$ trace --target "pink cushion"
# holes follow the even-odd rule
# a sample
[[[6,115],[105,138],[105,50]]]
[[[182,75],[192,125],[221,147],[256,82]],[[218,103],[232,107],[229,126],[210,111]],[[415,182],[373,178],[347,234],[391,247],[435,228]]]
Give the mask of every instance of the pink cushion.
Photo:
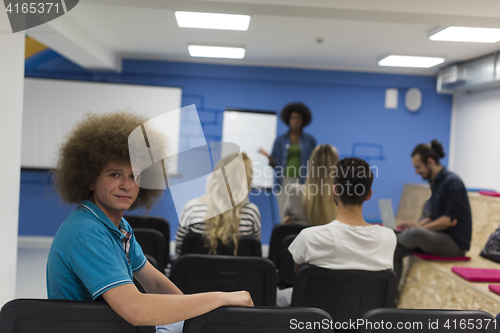
[[[491,191],[479,191],[480,194],[483,195],[489,196],[500,197],[500,193],[499,192]]]
[[[476,268],[458,267],[454,266],[456,267],[452,267],[452,271],[468,281],[479,282],[500,282],[500,269],[484,269]]]
[[[413,253],[413,256],[415,256],[425,260],[442,261],[468,261],[472,258],[464,256],[460,257],[446,257],[436,256],[428,254],[422,253]]]
[[[500,295],[500,285],[492,285],[492,284],[488,286],[489,290],[490,290],[495,293]]]

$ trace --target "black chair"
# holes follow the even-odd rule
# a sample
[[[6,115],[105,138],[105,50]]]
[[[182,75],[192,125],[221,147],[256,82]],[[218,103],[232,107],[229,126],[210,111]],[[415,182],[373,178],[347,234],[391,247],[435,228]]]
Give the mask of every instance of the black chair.
[[[287,308],[265,307],[222,307],[200,316],[185,321],[183,333],[280,333],[303,332],[311,332],[320,333],[333,332],[330,328],[331,318],[325,311],[313,308]],[[306,323],[313,323],[311,329],[307,329]]]
[[[295,238],[296,238],[297,234],[292,234],[285,237],[282,241],[280,247],[279,257],[277,269],[278,269],[278,278],[280,287],[292,287],[294,284],[296,276],[294,260],[291,254],[288,250],[288,248]]]
[[[404,309],[390,309],[385,308],[367,311],[358,318],[363,321],[353,332],[360,333],[387,332],[401,332],[440,333],[458,332],[469,333],[498,333],[498,327],[494,317],[490,314],[483,311],[456,310]],[[384,321],[384,327],[381,327],[379,323]]]
[[[276,273],[274,264],[269,260],[264,258],[252,257],[218,256],[208,255],[189,254],[178,257],[172,264],[171,280],[178,288],[186,294],[213,291],[231,291],[246,290],[251,294],[254,304],[258,306],[276,305]]]
[[[122,318],[104,302],[92,301],[49,300],[43,299],[16,299],[5,304],[0,311],[0,332],[5,333],[56,333],[54,332],[75,333],[89,332],[96,333],[155,333],[155,327],[136,327],[128,323]]]
[[[124,218],[129,222],[135,233],[136,228],[144,228],[153,229],[158,231],[163,234],[165,241],[166,245],[165,252],[165,265],[171,262],[170,253],[170,227],[169,222],[165,219],[160,217],[128,215]],[[162,269],[163,267],[159,268]]]
[[[182,243],[181,250],[181,255],[190,254],[209,254],[209,248],[205,244],[202,234],[201,234],[191,232],[187,234]],[[260,241],[253,237],[241,237],[239,240],[237,254],[239,256],[249,256],[262,257],[262,246]],[[217,255],[234,255],[234,250],[233,246],[226,246],[222,244],[219,244],[217,250]]]
[[[351,320],[355,321],[363,312],[373,309],[386,307],[391,308],[395,306],[396,288],[396,276],[393,270],[377,271],[347,270],[332,270],[305,264],[299,268],[293,290],[291,307],[316,307],[327,311],[335,321],[344,322]]]
[[[166,265],[165,254],[166,252],[164,248],[168,246],[164,237],[159,231],[153,229],[139,228],[134,229],[134,234],[137,241],[140,245],[142,249],[144,254],[149,258],[151,257],[155,259],[156,264],[152,264],[161,271],[163,271],[163,269]]]
[[[282,241],[286,236],[291,235],[297,235],[301,230],[305,228],[304,226],[296,224],[277,224],[273,229],[271,235],[269,246],[269,253],[268,258],[275,263],[276,267],[279,267],[279,260],[280,246]]]

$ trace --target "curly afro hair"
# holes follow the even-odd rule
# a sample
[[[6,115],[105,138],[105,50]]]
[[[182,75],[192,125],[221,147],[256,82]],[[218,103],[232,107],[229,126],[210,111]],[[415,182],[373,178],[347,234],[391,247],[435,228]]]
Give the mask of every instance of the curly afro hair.
[[[296,112],[302,115],[302,121],[303,119],[302,128],[306,126],[310,123],[312,119],[312,115],[310,110],[305,104],[301,103],[290,103],[283,108],[280,114],[280,117],[287,126],[289,126],[289,122],[291,114],[294,112]]]
[[[70,204],[79,204],[83,201],[91,199],[93,192],[89,188],[89,184],[95,181],[104,168],[111,162],[130,163],[128,137],[133,130],[148,120],[129,111],[120,111],[111,113],[98,114],[87,113],[84,117],[66,137],[65,141],[60,147],[57,159],[57,166],[55,172],[54,186],[63,201]],[[149,211],[162,194],[162,190],[153,190],[140,188],[138,197],[129,209],[144,208]]]

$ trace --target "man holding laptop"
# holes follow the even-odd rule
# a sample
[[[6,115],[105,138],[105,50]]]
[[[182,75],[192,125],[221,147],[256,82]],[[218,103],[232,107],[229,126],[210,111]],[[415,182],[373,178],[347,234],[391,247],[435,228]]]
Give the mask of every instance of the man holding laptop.
[[[431,209],[430,216],[415,224],[411,223],[403,223],[398,226],[403,230],[397,236],[398,243],[396,249],[394,259],[394,269],[399,279],[401,278],[403,257],[414,252],[420,251],[433,255],[447,257],[462,257],[470,247],[472,228],[472,222],[471,211],[466,189],[461,179],[455,174],[449,171],[439,163],[439,159],[444,157],[443,147],[437,140],[433,140],[430,145],[420,143],[412,152],[412,163],[416,172],[424,179],[429,181],[431,188],[432,194],[429,200]]]

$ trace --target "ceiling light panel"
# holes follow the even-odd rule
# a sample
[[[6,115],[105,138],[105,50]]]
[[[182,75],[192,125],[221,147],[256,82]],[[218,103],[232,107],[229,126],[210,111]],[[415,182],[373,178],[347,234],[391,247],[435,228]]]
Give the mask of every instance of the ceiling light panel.
[[[463,27],[451,26],[434,34],[429,37],[430,40],[437,41],[444,41],[465,42],[488,43],[495,43],[500,41],[500,29],[494,28]]]
[[[407,56],[395,55],[391,55],[379,61],[378,64],[379,66],[400,67],[426,68],[429,68],[435,66],[444,62],[444,58],[429,57]]]
[[[221,14],[219,13],[208,13],[194,12],[176,11],[175,14],[178,25],[182,28],[218,29],[223,30],[233,30],[244,31],[248,30],[250,19],[250,15]]]
[[[245,54],[245,49],[237,47],[227,47],[211,46],[193,45],[189,45],[188,49],[190,56],[195,57],[223,58],[236,59],[242,59]]]

